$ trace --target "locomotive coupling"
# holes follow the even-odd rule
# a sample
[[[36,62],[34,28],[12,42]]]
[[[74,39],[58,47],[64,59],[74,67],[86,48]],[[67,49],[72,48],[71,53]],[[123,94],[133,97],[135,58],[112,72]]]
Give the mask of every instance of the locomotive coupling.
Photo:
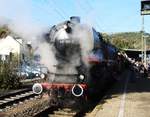
[[[79,84],[75,84],[72,88],[72,90],[71,91],[74,96],[79,97],[83,95],[83,89],[81,85]]]
[[[35,83],[32,88],[33,93],[36,94],[41,94],[43,90],[43,88],[41,84],[39,83]]]

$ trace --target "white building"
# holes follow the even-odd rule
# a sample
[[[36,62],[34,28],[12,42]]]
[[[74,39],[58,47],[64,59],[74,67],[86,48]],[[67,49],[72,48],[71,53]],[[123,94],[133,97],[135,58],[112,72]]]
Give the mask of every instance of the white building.
[[[8,35],[6,38],[0,38],[0,59],[2,60],[6,60],[7,56],[9,56],[10,53],[14,53],[18,55],[21,54],[21,49],[22,39],[15,39],[11,36]]]

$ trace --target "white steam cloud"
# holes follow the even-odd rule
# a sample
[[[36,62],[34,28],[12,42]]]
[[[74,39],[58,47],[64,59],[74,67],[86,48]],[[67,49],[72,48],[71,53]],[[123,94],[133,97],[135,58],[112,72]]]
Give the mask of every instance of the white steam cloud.
[[[76,25],[74,29],[73,30],[73,38],[78,40],[81,48],[81,52],[83,61],[86,65],[88,65],[88,61],[87,60],[89,55],[93,48],[94,42],[92,30],[92,27],[91,27],[87,25],[84,24],[80,25]]]
[[[55,70],[54,64],[55,66],[57,63],[56,59],[55,58],[54,52],[52,50],[52,46],[50,46],[50,44],[46,42],[44,42],[42,43],[38,46],[38,48],[36,52],[41,55],[41,61],[40,62],[48,67],[48,69],[52,72],[56,71]]]
[[[47,27],[42,26],[37,20],[33,19],[32,10],[32,3],[31,1],[21,0],[12,0],[14,1],[8,0],[0,0],[0,26],[7,25],[9,29],[24,39],[24,42],[31,42],[33,49],[35,53],[35,54],[39,54],[41,56],[41,60],[40,62],[46,66],[47,68],[48,66],[49,71],[54,70],[52,63],[55,64],[56,62],[56,58],[55,60],[53,52],[50,46],[48,46],[43,38],[41,38],[44,32],[48,32]]]
[[[31,2],[24,0],[12,0],[14,1],[8,0],[0,0],[0,26],[5,24],[9,25],[8,26],[11,30],[25,39],[25,41],[30,41],[34,50],[36,50],[35,53],[41,55],[41,63],[48,67],[49,71],[55,72],[55,67],[52,65],[56,65],[57,63],[55,56],[54,57],[55,52],[53,51],[51,46],[45,42],[45,40],[41,38],[41,34],[42,36],[43,32],[47,32],[47,27],[44,27],[38,24],[39,23],[35,21],[32,16],[32,11]],[[78,40],[81,46],[82,56],[83,61],[88,65],[87,58],[89,54],[93,47],[93,40],[92,29],[90,26],[84,25],[77,25],[73,30],[73,38]],[[76,57],[79,57],[75,55],[71,58],[72,62],[71,64],[75,64],[79,62],[78,58]],[[4,20],[6,19],[11,19],[9,20]]]

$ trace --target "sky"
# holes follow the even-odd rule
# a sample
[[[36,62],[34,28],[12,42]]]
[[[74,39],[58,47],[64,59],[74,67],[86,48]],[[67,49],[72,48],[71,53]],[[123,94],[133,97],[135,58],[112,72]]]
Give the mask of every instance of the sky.
[[[34,25],[41,27],[39,26],[45,26],[51,27],[51,26],[61,22],[67,20],[72,16],[78,16],[81,18],[81,22],[84,23],[88,24],[94,27],[97,31],[109,33],[122,32],[140,31],[142,27],[142,18],[140,14],[140,0],[0,0],[0,23],[5,22],[12,21],[16,22],[25,27],[28,25],[28,27]],[[146,33],[150,33],[150,16],[146,15],[148,16],[144,16],[145,25],[144,25]]]

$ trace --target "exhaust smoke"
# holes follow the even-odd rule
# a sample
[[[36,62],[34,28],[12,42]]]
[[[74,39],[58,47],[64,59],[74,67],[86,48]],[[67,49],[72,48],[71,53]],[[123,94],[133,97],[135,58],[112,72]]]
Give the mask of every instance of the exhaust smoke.
[[[92,51],[94,43],[93,39],[92,28],[90,26],[83,24],[79,24],[81,25],[76,25],[74,29],[73,30],[73,36],[72,34],[73,39],[75,39],[79,42],[81,49],[82,59],[84,63],[88,66],[89,65],[87,59],[90,52]]]

